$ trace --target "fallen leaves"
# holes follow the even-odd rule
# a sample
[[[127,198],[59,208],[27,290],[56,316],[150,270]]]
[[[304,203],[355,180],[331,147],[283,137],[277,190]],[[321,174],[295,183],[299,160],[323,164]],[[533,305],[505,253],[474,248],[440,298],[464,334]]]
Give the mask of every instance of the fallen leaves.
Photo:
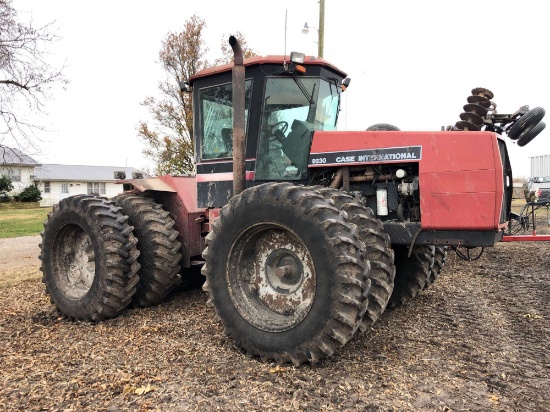
[[[72,322],[58,316],[38,279],[0,288],[0,410],[95,411],[213,410],[232,411],[250,410],[273,411],[303,410],[336,411],[442,410],[447,412],[465,410],[536,410],[550,402],[548,374],[549,366],[546,346],[550,325],[545,288],[550,282],[550,275],[541,268],[533,268],[529,277],[517,275],[544,244],[504,244],[486,252],[479,264],[484,266],[484,275],[477,275],[476,263],[462,263],[450,255],[444,271],[433,286],[407,305],[383,314],[371,333],[357,337],[332,357],[313,366],[276,365],[245,357],[224,334],[221,326],[213,320],[213,311],[206,307],[206,295],[201,291],[177,292],[160,306],[143,309],[129,309],[117,318],[99,324]],[[452,328],[449,319],[459,319],[462,328]]]

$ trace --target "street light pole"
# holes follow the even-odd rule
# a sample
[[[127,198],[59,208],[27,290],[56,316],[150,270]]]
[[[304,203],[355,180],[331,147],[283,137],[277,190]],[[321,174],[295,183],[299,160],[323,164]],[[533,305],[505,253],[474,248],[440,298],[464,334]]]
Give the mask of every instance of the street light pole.
[[[319,0],[320,5],[319,16],[318,42],[318,56],[322,58],[323,57],[324,41],[324,24],[325,4],[325,0]]]

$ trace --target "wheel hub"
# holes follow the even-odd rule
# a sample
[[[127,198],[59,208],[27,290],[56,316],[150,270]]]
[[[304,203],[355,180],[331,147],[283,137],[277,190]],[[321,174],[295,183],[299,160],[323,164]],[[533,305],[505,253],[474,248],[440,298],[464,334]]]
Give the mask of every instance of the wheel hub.
[[[95,275],[95,254],[93,245],[90,238],[80,227],[74,226],[70,226],[59,234],[54,243],[53,248],[55,253],[56,269],[54,278],[59,289],[68,297],[72,299],[79,299],[86,295],[92,286]]]
[[[261,225],[250,229],[241,234],[234,244],[230,267],[237,270],[233,273],[229,270],[227,274],[232,301],[242,317],[259,329],[270,331],[283,331],[293,328],[303,320],[309,312],[314,301],[316,286],[315,270],[312,259],[306,247],[296,234],[286,228],[270,225]]]

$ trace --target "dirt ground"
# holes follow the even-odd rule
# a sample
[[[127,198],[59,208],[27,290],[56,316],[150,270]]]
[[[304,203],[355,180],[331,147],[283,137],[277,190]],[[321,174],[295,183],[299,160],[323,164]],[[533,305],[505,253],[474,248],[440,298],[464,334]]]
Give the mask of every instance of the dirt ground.
[[[467,263],[450,253],[444,271],[432,287],[403,307],[385,312],[370,332],[357,337],[331,358],[313,366],[281,367],[247,358],[225,337],[210,308],[206,307],[206,294],[200,290],[175,292],[164,304],[152,308],[128,310],[117,318],[97,324],[70,322],[57,315],[44,292],[37,266],[25,257],[8,252],[7,242],[0,242],[1,262],[12,256],[19,266],[0,266],[0,320],[0,410],[99,411],[275,410],[280,411],[550,411],[550,242],[502,243],[486,251],[479,261]],[[24,244],[35,240],[20,238]]]

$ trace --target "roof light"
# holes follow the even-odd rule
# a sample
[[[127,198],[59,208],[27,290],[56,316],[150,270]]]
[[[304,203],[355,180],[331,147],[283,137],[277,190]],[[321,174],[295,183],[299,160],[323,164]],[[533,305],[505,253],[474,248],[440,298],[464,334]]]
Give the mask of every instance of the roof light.
[[[292,63],[299,64],[303,64],[305,59],[305,53],[291,52],[290,56],[290,60]]]

